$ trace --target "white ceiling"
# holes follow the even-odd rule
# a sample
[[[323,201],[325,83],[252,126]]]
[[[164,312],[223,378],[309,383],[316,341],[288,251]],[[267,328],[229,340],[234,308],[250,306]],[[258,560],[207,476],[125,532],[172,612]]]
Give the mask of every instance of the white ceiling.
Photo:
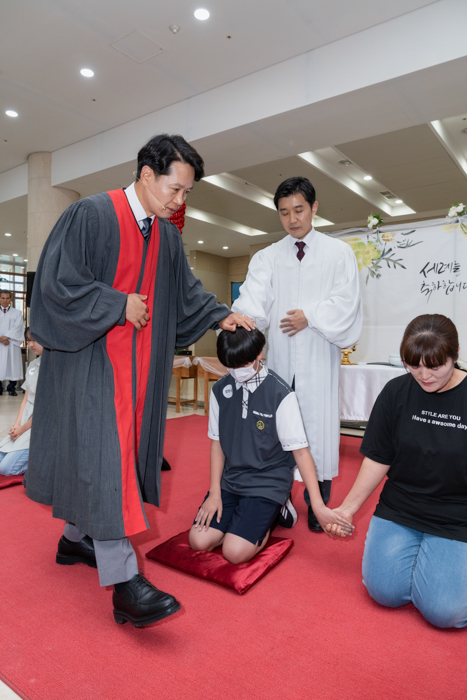
[[[206,92],[262,70],[436,3],[435,0],[288,0],[199,0],[133,0],[132,4],[121,0],[3,0],[0,9],[0,174],[26,162],[29,152],[55,151],[183,101]],[[343,184],[343,178],[330,176],[298,157],[299,152],[330,146],[353,162],[356,175],[372,174],[374,195],[389,190],[415,212],[413,219],[444,213],[454,199],[467,200],[467,178],[455,156],[467,155],[467,92],[461,84],[466,71],[459,65],[442,64],[441,88],[435,88],[431,75],[408,76],[405,82],[393,86],[394,116],[384,102],[368,101],[376,116],[370,128],[351,111],[350,100],[340,102],[345,113],[319,123],[316,110],[309,109],[311,122],[300,121],[292,111],[271,121],[276,131],[251,124],[251,140],[244,140],[247,153],[231,158],[231,174],[272,194],[281,180],[293,175],[306,175],[316,186],[321,216],[334,223],[323,231],[364,224],[369,213],[377,208]],[[278,239],[282,235],[274,210],[207,182],[198,183],[187,204],[212,216],[216,223],[208,224],[187,216],[183,239],[187,250],[197,248],[228,257],[248,254],[250,245]],[[23,195],[0,204],[0,253],[26,254],[26,199]],[[83,196],[129,184],[132,179],[133,161],[91,173],[68,184]],[[414,95],[413,84],[421,91],[416,104],[437,99],[446,109],[426,107],[431,119],[439,119],[450,138],[451,150],[410,105],[403,116],[401,106]],[[228,134],[221,133],[197,142],[210,174],[216,173],[216,150],[229,147]],[[111,45],[136,31],[140,35],[132,50],[163,49],[157,56],[138,63]],[[287,142],[289,156],[264,159],[266,139]],[[219,217],[266,232],[264,236],[247,236],[218,224]],[[198,5],[211,10],[211,18],[205,22],[197,21],[192,14]],[[95,77],[87,80],[78,73],[83,66],[95,70]],[[5,109],[16,109],[20,116],[15,120],[5,116]],[[338,133],[355,135],[340,144]],[[358,95],[360,110],[366,102],[363,90]],[[168,25],[179,24],[180,31],[173,35]],[[282,83],[273,86],[288,99]],[[368,62],[377,48],[368,46]],[[350,132],[343,120],[356,122]],[[7,239],[2,235],[11,229],[14,237]],[[445,4],[455,5],[456,0],[445,0]],[[327,77],[319,74],[320,84]]]

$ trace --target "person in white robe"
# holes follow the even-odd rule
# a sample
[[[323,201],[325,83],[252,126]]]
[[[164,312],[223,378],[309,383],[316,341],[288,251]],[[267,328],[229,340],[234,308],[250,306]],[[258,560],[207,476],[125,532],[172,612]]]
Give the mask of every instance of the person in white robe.
[[[0,396],[3,392],[3,380],[10,380],[7,389],[8,393],[13,396],[17,395],[15,389],[17,380],[23,379],[23,368],[21,352],[21,348],[24,338],[24,321],[22,312],[11,305],[12,299],[12,293],[8,290],[2,290],[0,293]]]
[[[312,220],[318,207],[313,186],[306,178],[296,177],[284,181],[276,191],[274,201],[284,228],[289,235],[255,254],[250,262],[247,277],[232,308],[253,318],[261,331],[268,329],[267,365],[292,386],[296,392],[324,503],[330,501],[331,479],[338,475],[340,427],[339,406],[339,376],[342,348],[348,348],[358,341],[362,327],[362,309],[358,265],[350,245],[314,230]],[[312,510],[307,490],[303,495],[308,506],[308,524],[311,531],[322,531]],[[296,513],[290,501],[286,505],[296,521]],[[301,480],[296,469],[296,480]]]

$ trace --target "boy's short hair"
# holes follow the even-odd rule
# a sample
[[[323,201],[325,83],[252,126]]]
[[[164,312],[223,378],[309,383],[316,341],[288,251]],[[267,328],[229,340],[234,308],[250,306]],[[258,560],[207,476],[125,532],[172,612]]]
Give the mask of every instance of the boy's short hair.
[[[217,352],[220,362],[226,367],[234,369],[239,368],[254,362],[263,349],[266,343],[265,335],[257,329],[249,331],[242,327],[238,327],[234,332],[225,330],[220,333],[217,340]]]

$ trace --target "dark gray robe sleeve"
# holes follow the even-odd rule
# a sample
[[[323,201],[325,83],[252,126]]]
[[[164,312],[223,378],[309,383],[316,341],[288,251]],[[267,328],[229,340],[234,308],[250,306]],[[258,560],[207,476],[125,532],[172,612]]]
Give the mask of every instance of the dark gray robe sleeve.
[[[110,198],[105,194],[77,202],[68,208],[60,218],[49,236],[41,256],[36,274],[31,305],[31,334],[46,348],[63,351],[75,352],[83,349],[104,335],[115,325],[124,323],[127,295],[112,288],[112,274],[103,282],[103,259],[108,263],[109,255],[115,259],[114,274],[118,263],[119,243],[119,225]]]
[[[177,303],[176,347],[186,347],[194,343],[202,337],[206,331],[210,329],[215,330],[219,327],[217,322],[230,315],[231,311],[226,305],[217,303],[215,295],[206,291],[198,278],[194,276],[190,268],[183,249],[182,238],[175,226],[170,225],[176,232],[170,231],[175,250],[174,264],[176,268],[178,296]]]

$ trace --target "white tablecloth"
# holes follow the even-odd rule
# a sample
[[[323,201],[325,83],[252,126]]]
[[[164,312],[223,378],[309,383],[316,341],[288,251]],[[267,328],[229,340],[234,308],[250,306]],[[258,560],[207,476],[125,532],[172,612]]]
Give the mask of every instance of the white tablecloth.
[[[341,365],[340,378],[340,420],[363,421],[368,421],[372,408],[377,397],[387,382],[392,379],[406,373],[404,368],[380,365]]]
[[[220,362],[217,358],[211,357],[193,357],[193,364],[195,365],[200,364],[202,368],[206,371],[217,375],[220,377],[224,376],[228,371]]]
[[[174,356],[173,367],[174,369],[177,368],[183,367],[188,368],[192,366],[192,357],[190,356]]]

